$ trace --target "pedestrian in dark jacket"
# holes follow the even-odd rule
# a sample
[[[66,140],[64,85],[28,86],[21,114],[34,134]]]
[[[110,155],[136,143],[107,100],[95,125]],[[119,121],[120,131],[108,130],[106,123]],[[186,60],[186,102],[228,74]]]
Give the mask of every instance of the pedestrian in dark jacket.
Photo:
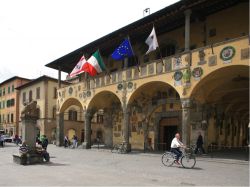
[[[48,139],[47,139],[46,135],[43,135],[42,142],[41,140],[42,146],[42,148],[46,150],[47,150],[48,143]]]
[[[205,155],[205,151],[203,147],[203,138],[201,134],[201,133],[200,131],[197,139],[196,144],[195,154],[197,154],[199,149],[200,150],[201,150],[203,155],[204,153]]]

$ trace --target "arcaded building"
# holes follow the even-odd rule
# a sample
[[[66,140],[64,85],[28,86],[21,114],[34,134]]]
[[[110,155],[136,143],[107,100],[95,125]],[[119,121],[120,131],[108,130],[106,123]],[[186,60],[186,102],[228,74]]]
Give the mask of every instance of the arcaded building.
[[[78,106],[83,115],[83,120],[81,124],[84,129],[84,138],[83,147],[90,148],[93,143],[91,136],[102,136],[104,144],[109,147],[118,143],[125,142],[128,149],[137,149],[162,150],[169,149],[171,140],[176,132],[180,132],[184,143],[188,145],[195,143],[198,132],[202,133],[206,149],[210,145],[219,146],[238,147],[246,145],[249,131],[249,5],[249,1],[229,0],[182,0],[111,33],[84,46],[46,65],[59,71],[59,80],[61,71],[70,73],[84,53],[87,59],[98,49],[108,70],[91,78],[84,75],[77,77],[73,84],[65,86],[59,83],[57,103],[57,144],[62,146],[66,123],[63,117],[72,106]],[[128,35],[129,36],[135,55],[120,61],[113,60],[110,55]],[[145,41],[152,29],[154,24],[160,49],[145,55],[148,48]],[[93,133],[93,119],[99,115],[101,120],[99,132]]]

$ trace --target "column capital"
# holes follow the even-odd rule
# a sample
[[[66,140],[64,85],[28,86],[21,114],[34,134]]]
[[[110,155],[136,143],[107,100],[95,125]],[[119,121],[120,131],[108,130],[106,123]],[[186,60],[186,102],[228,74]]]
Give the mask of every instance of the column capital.
[[[94,115],[95,111],[96,110],[90,109],[89,109],[85,111],[85,117],[89,117],[90,118]]]
[[[190,9],[188,9],[184,11],[185,16],[190,16],[192,12],[192,10]]]
[[[192,100],[189,98],[183,98],[182,100],[181,98],[182,109],[189,108],[190,108],[192,104]]]

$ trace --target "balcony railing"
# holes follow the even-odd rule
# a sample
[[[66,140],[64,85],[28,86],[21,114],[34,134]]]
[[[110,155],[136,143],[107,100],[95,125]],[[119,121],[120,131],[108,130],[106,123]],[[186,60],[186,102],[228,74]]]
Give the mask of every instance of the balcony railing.
[[[213,63],[214,51],[216,51],[217,57],[217,62],[219,59],[218,50],[221,50],[222,46],[227,46],[232,43],[237,43],[237,47],[240,45],[236,42],[241,42],[241,40],[248,40],[249,38],[247,35],[242,37],[233,39],[225,41],[195,49],[190,51],[177,54],[169,57],[163,58],[163,62],[161,59],[155,60],[146,64],[140,65],[138,69],[138,67],[132,67],[127,69],[119,70],[108,75],[104,75],[102,74],[92,78],[89,81],[89,87],[90,89],[108,86],[113,84],[117,84],[123,81],[131,81],[148,77],[152,76],[156,76],[162,74],[169,73],[173,72],[177,70],[181,70],[189,68],[196,67],[200,65],[204,62],[209,63]],[[87,81],[84,81],[74,84],[73,84],[75,88],[82,91],[87,90]],[[64,88],[59,89],[59,92],[65,90],[65,86]],[[66,87],[67,88],[71,87],[71,85]],[[199,59],[197,62],[197,58]]]

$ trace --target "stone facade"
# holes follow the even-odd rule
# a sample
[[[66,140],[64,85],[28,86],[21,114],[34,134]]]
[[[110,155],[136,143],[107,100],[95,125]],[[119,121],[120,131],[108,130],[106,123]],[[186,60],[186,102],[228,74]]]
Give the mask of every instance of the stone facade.
[[[206,149],[212,144],[230,146],[243,146],[248,134],[248,108],[249,73],[249,57],[247,49],[249,44],[248,29],[248,11],[245,3],[240,3],[206,16],[206,18],[195,15],[195,9],[182,11],[184,25],[165,33],[161,27],[162,34],[157,35],[160,46],[169,46],[165,49],[166,53],[161,60],[157,51],[145,57],[141,40],[134,42],[133,47],[136,55],[141,63],[138,67],[134,66],[129,67],[128,58],[119,64],[104,55],[103,59],[107,64],[108,69],[113,72],[109,75],[102,73],[92,79],[82,76],[80,81],[65,87],[61,87],[58,91],[57,108],[57,126],[58,130],[57,141],[58,145],[62,145],[63,129],[63,114],[73,105],[77,105],[84,115],[84,148],[90,148],[92,144],[91,133],[95,126],[93,120],[98,111],[103,110],[104,121],[101,125],[104,136],[104,143],[108,146],[124,142],[128,150],[133,149],[165,150],[169,148],[169,143],[176,132],[180,132],[184,143],[188,145],[195,144],[198,132],[203,134]],[[167,49],[175,46],[175,51],[172,55]],[[56,61],[57,65],[63,66],[64,61],[60,59],[61,65]],[[211,31],[216,27],[217,34]],[[232,16],[237,14],[242,16]],[[52,63],[51,67],[56,66]],[[67,58],[66,54],[65,63]]]

